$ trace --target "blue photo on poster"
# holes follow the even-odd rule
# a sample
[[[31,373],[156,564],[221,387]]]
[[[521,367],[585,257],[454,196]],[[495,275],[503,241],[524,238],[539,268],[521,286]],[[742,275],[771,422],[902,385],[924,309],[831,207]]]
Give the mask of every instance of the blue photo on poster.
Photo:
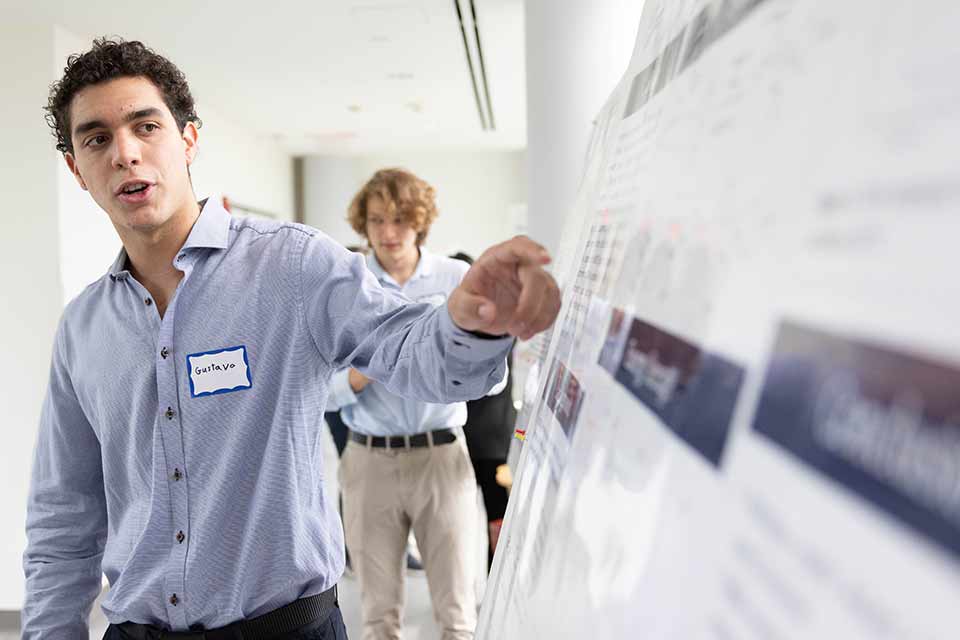
[[[554,363],[552,378],[548,387],[545,400],[547,406],[554,415],[568,439],[572,439],[584,398],[584,391],[575,375],[561,362],[557,359]]]
[[[731,361],[645,321],[627,316],[616,310],[612,316],[606,340],[599,357],[599,365],[609,371],[620,384],[663,421],[665,426],[714,466],[720,466],[729,435],[734,408],[744,377],[744,369]]]
[[[785,322],[779,328],[754,421],[753,428],[813,469],[954,554],[960,555],[960,368],[886,347]]]

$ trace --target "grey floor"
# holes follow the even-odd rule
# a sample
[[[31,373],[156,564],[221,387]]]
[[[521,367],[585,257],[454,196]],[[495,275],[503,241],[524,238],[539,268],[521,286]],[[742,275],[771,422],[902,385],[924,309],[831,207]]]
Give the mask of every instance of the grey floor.
[[[406,602],[404,616],[404,640],[439,640],[441,636],[440,632],[433,618],[427,583],[423,572],[408,572],[406,579]],[[362,623],[360,609],[360,594],[357,579],[349,575],[343,578],[339,584],[339,592],[341,608],[350,637],[356,640],[362,637]],[[337,456],[332,440],[327,436],[324,441],[324,467],[333,471],[326,473],[330,495],[336,495],[338,490],[336,479]],[[90,621],[90,639],[99,639],[103,637],[108,623],[101,612],[99,602],[94,606]],[[0,640],[18,640],[19,632],[0,628]],[[482,512],[482,504],[478,498],[477,526],[481,531],[485,531],[485,518]],[[485,568],[486,560],[485,547],[478,545],[476,557],[479,566]],[[476,586],[478,595],[483,593],[484,583],[482,579]],[[477,536],[484,539],[479,545],[485,544],[485,536]],[[485,573],[480,569],[479,574]]]

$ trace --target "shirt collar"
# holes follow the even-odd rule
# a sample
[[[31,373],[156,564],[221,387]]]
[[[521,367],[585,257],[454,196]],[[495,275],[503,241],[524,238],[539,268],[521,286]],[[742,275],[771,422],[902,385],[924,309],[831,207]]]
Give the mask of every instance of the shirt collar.
[[[437,256],[429,252],[424,247],[419,247],[420,258],[414,272],[406,284],[422,277],[426,277],[432,274],[435,269],[438,258]],[[397,284],[393,278],[380,264],[376,257],[375,252],[371,251],[366,257],[369,270],[382,282],[384,281]]]
[[[201,211],[189,234],[187,239],[178,254],[188,249],[201,248],[226,249],[228,244],[231,215],[223,208],[220,198],[209,198],[200,201]],[[109,273],[111,280],[124,279],[130,275],[127,267],[127,255],[125,249],[121,247],[119,254],[110,268]]]
[[[201,212],[180,252],[194,248],[226,249],[228,244],[231,215],[224,208],[219,198],[208,198],[200,202]]]

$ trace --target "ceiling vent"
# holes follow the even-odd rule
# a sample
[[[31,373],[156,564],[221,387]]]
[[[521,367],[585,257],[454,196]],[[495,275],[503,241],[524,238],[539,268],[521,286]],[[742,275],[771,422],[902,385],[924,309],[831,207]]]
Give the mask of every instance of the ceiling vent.
[[[464,47],[467,69],[469,73],[477,110],[482,129],[486,131],[495,131],[495,122],[485,65],[482,45],[474,0],[453,0]]]

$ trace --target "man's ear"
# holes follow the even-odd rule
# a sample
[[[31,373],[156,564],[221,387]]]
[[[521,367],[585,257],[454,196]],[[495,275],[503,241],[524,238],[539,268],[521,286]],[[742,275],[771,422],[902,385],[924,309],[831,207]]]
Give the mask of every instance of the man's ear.
[[[185,146],[186,161],[188,168],[196,157],[198,150],[198,130],[194,122],[187,122],[183,129],[182,136]]]
[[[64,152],[64,159],[69,169],[76,179],[80,186],[84,191],[88,191],[87,186],[79,171],[75,158],[71,152]]]

